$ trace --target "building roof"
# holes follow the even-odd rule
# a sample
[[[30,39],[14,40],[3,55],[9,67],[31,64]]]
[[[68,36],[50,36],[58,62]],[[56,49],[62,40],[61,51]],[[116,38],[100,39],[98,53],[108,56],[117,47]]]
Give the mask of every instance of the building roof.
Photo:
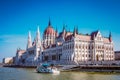
[[[25,50],[17,50],[17,53],[19,54],[23,54],[27,51]]]
[[[76,35],[77,38],[79,38],[79,40],[87,41],[91,41],[91,36],[87,35]]]
[[[51,27],[53,26],[48,26],[44,32],[44,35],[50,35],[48,34],[52,35],[56,35],[56,31]]]
[[[93,32],[92,31],[91,36],[92,41],[94,38],[95,35],[95,38],[98,32],[98,30]]]
[[[104,43],[109,43],[110,42],[109,38],[103,38]]]
[[[69,35],[65,37],[65,41],[70,40],[72,39],[73,35],[72,33],[71,35]]]

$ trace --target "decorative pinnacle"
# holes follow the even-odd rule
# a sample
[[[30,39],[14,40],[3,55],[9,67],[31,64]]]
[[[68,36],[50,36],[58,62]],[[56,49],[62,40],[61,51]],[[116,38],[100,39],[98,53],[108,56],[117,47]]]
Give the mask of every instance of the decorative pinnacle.
[[[48,27],[49,26],[51,26],[51,22],[49,17]]]

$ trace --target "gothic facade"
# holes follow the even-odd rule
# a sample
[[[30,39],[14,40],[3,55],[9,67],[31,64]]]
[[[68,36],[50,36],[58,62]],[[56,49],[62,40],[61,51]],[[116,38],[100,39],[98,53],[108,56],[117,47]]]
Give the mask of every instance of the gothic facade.
[[[23,63],[27,65],[36,65],[40,63],[45,62],[61,64],[77,64],[90,62],[101,61],[112,61],[115,59],[114,52],[114,47],[112,37],[110,32],[109,37],[103,37],[100,31],[99,30],[95,31],[90,34],[80,34],[77,27],[74,28],[73,32],[67,31],[64,25],[62,32],[61,32],[58,34],[57,28],[55,31],[51,25],[50,19],[48,25],[43,34],[43,38],[41,41],[40,35],[39,26],[36,35],[36,37],[32,43],[31,36],[30,32],[29,31],[28,38],[28,39],[26,51],[20,55],[20,58],[16,57],[16,61],[18,61],[22,64]],[[17,54],[20,54],[19,51],[17,51]]]

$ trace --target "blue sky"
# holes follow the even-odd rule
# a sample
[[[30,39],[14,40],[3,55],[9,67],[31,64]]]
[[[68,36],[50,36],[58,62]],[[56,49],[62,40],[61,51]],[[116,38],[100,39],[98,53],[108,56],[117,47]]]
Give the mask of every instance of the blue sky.
[[[67,26],[67,30],[69,30],[69,28],[72,32],[75,25],[76,27],[76,24],[79,28],[79,32],[82,33],[88,33],[90,34],[91,32],[99,29],[101,32],[103,36],[107,37],[109,36],[109,32],[111,31],[114,43],[115,49],[116,50],[120,50],[120,42],[119,44],[120,38],[120,1],[118,0],[0,0],[0,61],[2,61],[2,58],[5,57],[10,57],[15,55],[17,47],[18,48],[19,47],[23,49],[26,49],[27,39],[28,31],[30,30],[32,34],[32,40],[34,39],[36,32],[37,27],[39,24],[41,33],[43,33],[44,29],[47,27],[49,18],[50,17],[52,25],[55,29],[57,26],[59,33],[62,29],[63,24],[66,24]]]

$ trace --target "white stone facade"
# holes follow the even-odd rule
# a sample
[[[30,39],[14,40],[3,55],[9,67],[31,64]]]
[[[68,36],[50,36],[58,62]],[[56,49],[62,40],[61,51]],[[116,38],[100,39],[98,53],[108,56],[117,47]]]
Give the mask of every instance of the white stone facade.
[[[54,44],[52,48],[52,44],[51,47],[44,50],[43,53],[43,54],[45,57],[48,56],[48,59],[43,59],[43,61],[57,61],[57,59],[60,63],[69,64],[75,63],[78,64],[82,62],[92,61],[90,62],[98,61],[112,61],[116,58],[114,58],[113,41],[110,41],[109,38],[105,38],[101,35],[100,31],[96,31],[94,34],[94,38],[92,39],[91,40],[92,35],[85,35],[77,34],[73,35],[74,33],[69,35],[68,37],[63,37],[63,41],[60,45]],[[71,32],[66,32],[66,36],[70,33]],[[52,56],[56,56],[56,59],[52,58]],[[59,40],[58,43],[60,43]],[[67,38],[70,37],[69,39]],[[59,47],[59,51],[58,49]],[[64,39],[65,38],[67,39]]]
[[[40,39],[40,36],[39,27],[37,31],[35,41],[34,39],[33,44],[31,40],[31,35],[29,31],[28,39],[27,48],[25,52],[21,55],[20,56],[16,56],[16,61],[20,61],[23,62],[18,64],[31,65],[37,65],[41,63],[46,62],[58,64],[81,64],[81,63],[85,64],[89,62],[90,62],[90,64],[95,62],[98,61],[112,61],[115,59],[114,52],[114,45],[112,39],[111,32],[109,36],[110,37],[104,38],[100,32],[101,31],[95,31],[88,35],[89,34],[83,35],[85,34],[79,34],[77,28],[75,28],[73,32],[67,31],[66,30],[64,25],[63,30],[58,36],[57,30],[56,28],[56,32],[51,25],[50,20],[48,26],[44,32],[43,36],[43,40]]]
[[[13,62],[13,57],[8,57],[3,59],[3,63],[8,64],[12,64]]]

